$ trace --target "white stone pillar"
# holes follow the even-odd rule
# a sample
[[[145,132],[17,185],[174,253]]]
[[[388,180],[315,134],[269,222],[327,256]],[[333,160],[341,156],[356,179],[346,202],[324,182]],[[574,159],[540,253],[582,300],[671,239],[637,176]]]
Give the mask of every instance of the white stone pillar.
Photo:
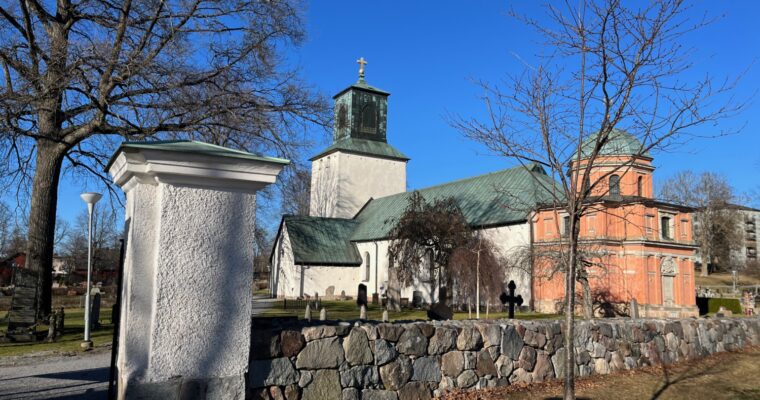
[[[125,231],[126,242],[121,310],[118,361],[119,399],[158,398],[165,400],[193,398],[245,399],[245,374],[248,368],[251,327],[255,192],[273,182],[288,160],[261,157],[199,142],[183,142],[126,143],[119,148],[106,169],[126,194]]]

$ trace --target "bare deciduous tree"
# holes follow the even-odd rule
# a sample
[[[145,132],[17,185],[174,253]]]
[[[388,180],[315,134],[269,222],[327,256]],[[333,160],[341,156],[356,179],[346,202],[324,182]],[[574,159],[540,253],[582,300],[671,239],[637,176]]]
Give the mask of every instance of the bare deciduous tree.
[[[253,151],[275,151],[282,154],[305,142],[305,125],[314,122],[326,125],[327,105],[298,79],[296,71],[284,67],[282,47],[302,41],[303,29],[297,0],[219,2],[210,0],[170,1],[125,0],[116,3],[103,0],[42,2],[35,0],[15,2],[0,0],[0,141],[4,150],[0,171],[7,185],[31,193],[27,268],[39,272],[38,318],[49,313],[53,246],[58,184],[62,171],[85,171],[104,179],[103,167],[117,140],[190,138]]]
[[[468,304],[468,310],[472,309],[471,305],[486,302],[486,319],[488,314],[488,307],[492,304],[498,304],[500,295],[504,289],[504,283],[506,275],[506,262],[493,242],[481,234],[475,233],[469,243],[454,250],[449,260],[450,280],[452,292],[457,296],[458,301]]]
[[[733,267],[731,253],[741,249],[743,241],[743,217],[737,210],[730,207],[732,202],[737,201],[733,189],[724,176],[710,172],[704,172],[698,175],[689,170],[679,172],[663,183],[660,196],[664,199],[691,206],[698,210],[694,215],[694,235],[702,256],[701,275],[706,277],[709,272],[709,265],[729,269]]]
[[[282,210],[282,214],[297,215],[309,215],[310,207],[311,174],[308,170],[297,165],[293,165],[285,171],[278,187],[281,195]]]
[[[575,353],[573,343],[574,331],[575,285],[579,277],[584,276],[579,258],[579,223],[592,195],[605,190],[604,185],[610,175],[623,173],[635,160],[650,151],[676,145],[689,137],[695,127],[716,122],[742,108],[723,95],[730,94],[734,81],[717,85],[709,74],[700,80],[691,80],[693,51],[683,46],[681,42],[685,35],[704,26],[708,20],[690,20],[687,6],[682,0],[661,0],[627,6],[617,0],[585,0],[578,2],[550,3],[546,5],[548,24],[512,11],[512,15],[534,28],[545,40],[549,55],[539,59],[537,65],[528,65],[523,74],[508,78],[503,85],[482,84],[488,116],[485,120],[452,117],[452,124],[466,136],[484,145],[494,153],[517,160],[520,164],[536,163],[543,166],[557,181],[556,188],[546,188],[554,197],[554,206],[568,215],[568,257],[564,259],[565,290],[566,348],[564,398],[575,398]],[[642,144],[628,161],[591,180],[590,173],[604,153],[605,145],[613,141],[622,128]]]
[[[407,286],[415,280],[429,281],[431,298],[442,282],[451,282],[449,264],[450,258],[455,249],[465,246],[471,242],[472,232],[456,202],[453,198],[434,199],[429,202],[416,190],[409,198],[407,208],[395,223],[389,235],[391,242],[389,249],[391,261],[388,293],[389,308],[396,310],[399,308],[398,299],[400,287]]]

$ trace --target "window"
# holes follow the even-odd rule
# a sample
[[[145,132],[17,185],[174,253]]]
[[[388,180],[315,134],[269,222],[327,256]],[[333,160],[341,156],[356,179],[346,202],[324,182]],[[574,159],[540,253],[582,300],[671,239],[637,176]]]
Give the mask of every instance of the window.
[[[756,248],[750,247],[748,247],[747,250],[747,257],[750,258],[756,258],[757,254],[757,252]]]
[[[594,236],[596,233],[595,228],[596,230],[596,214],[589,214],[587,218],[588,228],[588,232],[589,236]]]
[[[643,197],[643,177],[641,176],[639,176],[637,180],[637,195],[641,197]]]
[[[569,236],[570,234],[570,217],[568,216],[564,216],[563,219],[563,236]]]
[[[361,132],[364,133],[375,134],[377,130],[377,113],[376,108],[373,103],[369,103],[363,106],[361,117]]]
[[[609,179],[609,195],[615,197],[621,196],[620,195],[620,177],[617,175],[611,175]]]
[[[363,281],[367,282],[368,281],[370,280],[370,256],[368,252],[365,252],[365,266],[364,277]]]
[[[682,238],[686,238],[687,236],[689,224],[688,220],[684,219],[682,220],[681,221],[681,230],[680,234]]]
[[[667,216],[662,216],[661,219],[661,235],[662,239],[672,239],[670,226],[671,220],[671,218]]]

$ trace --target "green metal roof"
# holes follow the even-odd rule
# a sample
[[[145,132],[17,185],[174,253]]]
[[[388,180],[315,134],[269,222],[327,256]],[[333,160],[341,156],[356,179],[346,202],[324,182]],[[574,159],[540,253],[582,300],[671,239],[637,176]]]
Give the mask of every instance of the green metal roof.
[[[356,228],[359,222],[349,219],[329,218],[285,215],[282,222],[286,227],[291,243],[295,265],[360,265],[362,261],[357,249],[350,241],[351,234]]]
[[[115,158],[122,150],[131,149],[139,149],[156,150],[187,153],[241,159],[271,162],[281,164],[288,164],[291,162],[286,159],[261,156],[240,150],[236,150],[216,145],[198,141],[182,140],[173,140],[169,141],[155,141],[125,142],[121,144],[119,148],[114,154],[106,167],[106,171]]]
[[[599,155],[607,156],[624,155],[641,155],[647,157],[651,157],[647,151],[642,154],[643,146],[640,140],[633,135],[623,130],[613,129],[608,138],[608,142],[601,148]],[[581,148],[583,158],[590,156],[595,145],[599,133],[597,132],[589,136],[582,144]],[[576,157],[576,152],[571,160],[572,162]]]
[[[350,153],[377,156],[404,161],[408,161],[409,158],[389,144],[385,142],[380,141],[349,137],[339,140],[323,151],[310,159],[311,161],[336,151],[344,151]]]
[[[505,225],[526,220],[528,213],[540,203],[552,201],[551,193],[545,188],[554,187],[555,183],[538,165],[516,167],[488,174],[452,182],[419,190],[425,199],[429,201],[440,198],[451,197],[457,201],[468,223],[474,227]],[[359,223],[351,238],[354,242],[387,238],[390,230],[406,209],[411,191],[394,195],[370,200],[354,219]]]
[[[366,83],[366,81],[361,77],[357,82],[350,86],[344,89],[332,97],[336,98],[352,88],[365,90],[370,91],[387,96],[391,94],[388,92],[372,86]]]

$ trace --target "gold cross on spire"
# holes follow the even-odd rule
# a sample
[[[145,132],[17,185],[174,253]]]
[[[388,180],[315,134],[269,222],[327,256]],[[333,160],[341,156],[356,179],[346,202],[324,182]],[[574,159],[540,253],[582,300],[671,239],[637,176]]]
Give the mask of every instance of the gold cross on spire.
[[[365,65],[368,64],[366,60],[362,57],[356,61],[360,66],[359,71],[359,78],[362,79],[364,78],[365,72]]]

